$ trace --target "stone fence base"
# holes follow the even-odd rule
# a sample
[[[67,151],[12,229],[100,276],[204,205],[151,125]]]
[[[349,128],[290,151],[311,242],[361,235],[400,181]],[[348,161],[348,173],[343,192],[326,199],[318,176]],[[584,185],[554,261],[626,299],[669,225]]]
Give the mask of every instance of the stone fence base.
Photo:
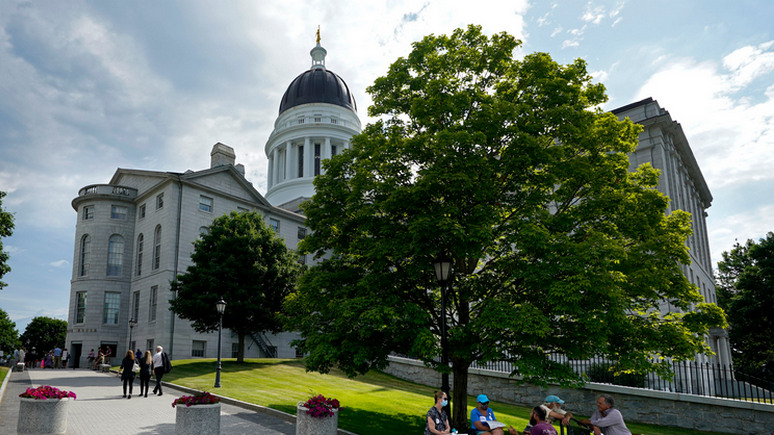
[[[616,401],[616,406],[622,413],[626,421],[636,422],[732,434],[774,434],[774,405],[736,400],[633,388],[613,385],[589,383],[583,388],[575,389],[552,386],[546,388],[528,384],[517,384],[516,380],[503,373],[471,368],[468,380],[468,393],[472,396],[483,393],[493,400],[529,407],[539,404],[547,394],[556,394],[568,403],[562,407],[574,413],[588,416],[593,412],[596,400],[600,394],[610,394]],[[390,363],[385,372],[399,378],[430,386],[440,386],[440,375],[420,362],[400,357],[390,357]]]

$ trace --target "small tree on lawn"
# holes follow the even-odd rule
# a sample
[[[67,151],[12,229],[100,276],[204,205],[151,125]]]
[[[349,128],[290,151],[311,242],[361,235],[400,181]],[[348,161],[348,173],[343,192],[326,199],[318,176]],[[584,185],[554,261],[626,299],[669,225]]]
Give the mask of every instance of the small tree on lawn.
[[[300,267],[296,254],[286,248],[283,240],[265,224],[262,216],[256,212],[231,213],[214,219],[208,232],[194,242],[194,251],[191,257],[193,264],[171,284],[175,296],[170,302],[172,311],[182,318],[191,320],[194,329],[199,332],[209,332],[218,330],[219,318],[215,303],[222,298],[227,304],[222,326],[235,332],[239,338],[238,362],[244,362],[245,336],[257,332],[277,332],[281,330],[280,314],[284,298],[293,290]]]

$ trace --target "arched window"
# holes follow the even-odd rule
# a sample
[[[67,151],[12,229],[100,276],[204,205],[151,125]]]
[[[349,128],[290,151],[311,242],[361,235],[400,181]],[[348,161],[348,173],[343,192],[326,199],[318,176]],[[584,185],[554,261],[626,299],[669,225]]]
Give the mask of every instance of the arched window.
[[[82,237],[80,245],[80,265],[79,276],[84,276],[88,275],[89,269],[90,247],[90,236],[87,234]]]
[[[124,246],[124,239],[119,235],[112,235],[109,240],[107,268],[107,276],[120,276],[122,273],[122,269]]]
[[[142,272],[142,268],[144,237],[142,233],[137,237],[137,251],[136,272],[136,276],[140,276]]]
[[[161,235],[161,226],[159,225],[155,228],[154,237],[153,260],[152,269],[155,270],[159,269],[160,265]]]

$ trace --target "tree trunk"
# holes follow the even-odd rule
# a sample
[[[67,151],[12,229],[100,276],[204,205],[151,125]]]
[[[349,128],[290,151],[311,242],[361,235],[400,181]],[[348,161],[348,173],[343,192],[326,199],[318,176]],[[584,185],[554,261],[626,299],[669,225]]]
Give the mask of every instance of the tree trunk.
[[[243,333],[239,333],[238,336],[238,344],[237,363],[244,363],[244,356],[245,338],[245,334]]]
[[[468,380],[468,374],[470,362],[466,361],[460,361],[455,359],[453,362],[453,409],[452,428],[456,428],[461,433],[468,433],[466,429],[469,425],[467,412]]]

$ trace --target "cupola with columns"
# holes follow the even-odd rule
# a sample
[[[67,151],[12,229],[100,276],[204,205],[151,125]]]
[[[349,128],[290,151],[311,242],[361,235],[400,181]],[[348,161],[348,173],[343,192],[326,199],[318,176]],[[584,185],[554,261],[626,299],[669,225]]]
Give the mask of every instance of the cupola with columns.
[[[320,34],[318,29],[316,46],[310,51],[312,67],[295,78],[288,87],[280,103],[279,115],[275,122],[273,130],[264,148],[269,161],[266,199],[273,205],[298,212],[298,205],[311,197],[314,193],[313,178],[323,172],[321,161],[339,153],[350,146],[350,137],[361,132],[361,124],[356,112],[357,107],[354,98],[347,85],[339,76],[326,68],[325,63],[326,50],[320,44]]]

